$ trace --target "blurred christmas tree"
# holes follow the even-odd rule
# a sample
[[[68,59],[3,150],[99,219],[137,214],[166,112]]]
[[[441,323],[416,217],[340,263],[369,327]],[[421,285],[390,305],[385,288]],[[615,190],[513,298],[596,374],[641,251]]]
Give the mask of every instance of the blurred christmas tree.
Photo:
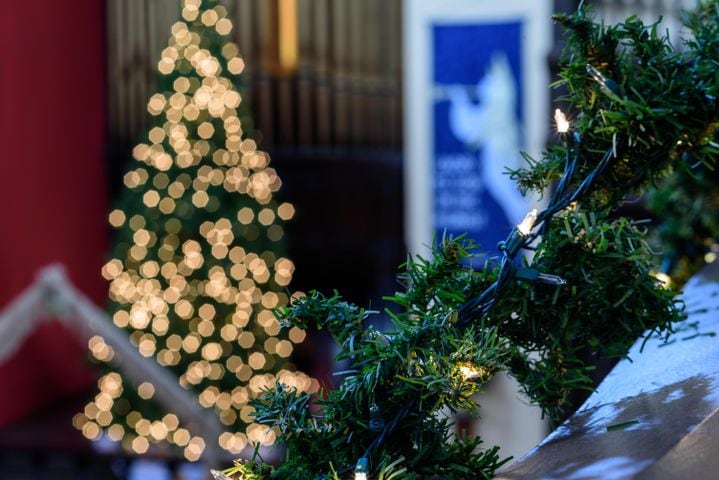
[[[133,385],[116,372],[108,372],[99,382],[100,392],[75,422],[89,438],[97,437],[102,427],[110,438],[138,453],[145,453],[151,443],[165,441],[183,448],[186,459],[197,460],[209,441],[235,454],[251,443],[272,444],[275,435],[268,427],[253,422],[251,400],[278,380],[306,392],[316,384],[305,375],[287,370],[294,343],[302,342],[305,333],[297,328],[282,332],[272,310],[287,303],[286,287],[292,278],[293,262],[277,253],[284,233],[280,222],[291,218],[295,209],[288,203],[277,205],[272,196],[282,185],[268,158],[244,132],[240,108],[241,98],[233,83],[244,67],[236,45],[227,39],[232,27],[225,9],[214,0],[183,0],[182,20],[173,25],[171,38],[159,61],[159,87],[146,106],[154,121],[146,143],[137,144],[132,153],[136,161],[124,178],[126,188],[117,209],[110,213],[109,222],[117,229],[113,257],[103,268],[103,275],[110,281],[111,315],[116,326],[126,329],[141,355],[155,358],[158,363],[174,373],[181,387],[192,390],[202,408],[213,408],[227,430],[218,438],[193,437],[174,414],[151,402],[156,387],[149,383]],[[96,338],[91,348],[100,361],[111,361],[113,353]]]

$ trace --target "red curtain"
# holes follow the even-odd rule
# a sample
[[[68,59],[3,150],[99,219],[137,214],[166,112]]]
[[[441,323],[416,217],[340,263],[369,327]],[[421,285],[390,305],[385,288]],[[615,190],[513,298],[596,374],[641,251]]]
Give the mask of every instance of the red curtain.
[[[106,286],[99,275],[106,249],[106,201],[103,150],[105,130],[104,2],[100,0],[76,0],[69,2],[38,0],[13,1],[0,1],[0,161],[2,166],[0,196],[0,309],[30,285],[41,267],[58,262],[64,264],[72,281],[101,306],[106,296]],[[90,389],[95,380],[93,371],[86,362],[86,345],[55,321],[39,328],[10,359],[0,366],[0,427],[43,408],[51,408],[54,402]]]

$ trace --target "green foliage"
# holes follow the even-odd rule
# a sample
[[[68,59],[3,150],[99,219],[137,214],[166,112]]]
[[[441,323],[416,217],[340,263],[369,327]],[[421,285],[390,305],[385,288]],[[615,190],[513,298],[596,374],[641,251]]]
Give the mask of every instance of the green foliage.
[[[719,180],[716,169],[716,161],[719,148],[717,125],[713,123],[707,127],[707,136],[710,140],[700,149],[683,153],[683,162],[678,162],[674,173],[648,195],[648,206],[662,220],[655,239],[663,253],[663,267],[677,285],[681,285],[703,265],[706,253],[716,254],[716,246],[711,250],[719,235],[719,221],[715,213],[719,203]],[[717,21],[719,7],[714,1],[703,5],[694,12],[685,12],[683,22],[690,27],[695,36],[686,42],[693,62],[692,68],[703,83],[701,87],[716,99],[718,70],[716,64],[719,53],[719,25]]]
[[[554,218],[535,254],[531,267],[558,275],[567,281],[566,285],[556,286],[539,283],[515,283],[494,308],[490,317],[500,323],[500,329],[512,346],[511,373],[520,381],[530,398],[538,403],[551,418],[558,419],[570,408],[569,395],[576,389],[592,389],[593,385],[588,375],[591,366],[586,362],[592,358],[614,358],[623,356],[634,341],[648,331],[670,332],[672,323],[681,319],[681,307],[673,300],[677,292],[663,288],[650,273],[652,262],[644,239],[645,233],[626,219],[609,220],[597,212],[568,211]]]
[[[286,460],[263,479],[347,478],[359,459],[368,458],[373,478],[444,479],[490,479],[501,464],[497,446],[481,451],[481,439],[455,435],[449,415],[456,410],[476,415],[478,407],[472,396],[500,370],[515,375],[530,398],[555,420],[568,411],[571,392],[591,388],[591,359],[623,357],[636,339],[654,333],[667,336],[684,314],[673,290],[663,288],[651,274],[652,256],[644,230],[630,220],[609,215],[627,195],[639,192],[678,169],[683,157],[690,154],[708,166],[714,161],[714,125],[717,120],[716,89],[717,2],[713,0],[686,21],[696,36],[683,52],[675,51],[667,39],[658,35],[656,25],[645,26],[635,16],[615,28],[595,24],[582,8],[574,14],[555,17],[570,32],[559,79],[569,92],[565,99],[574,109],[573,129],[562,146],[552,147],[527,169],[511,173],[524,189],[542,191],[560,179],[546,210],[537,215],[536,233],[522,233],[516,228],[502,247],[503,261],[472,268],[474,244],[465,238],[446,238],[434,245],[431,259],[409,258],[398,278],[404,289],[391,298],[400,311],[388,313],[394,325],[384,333],[368,325],[375,314],[348,303],[336,294],[329,298],[315,291],[280,312],[285,325],[326,327],[340,347],[338,357],[348,364],[339,387],[314,396],[276,385],[257,404],[257,421],[275,429],[286,448]],[[525,257],[522,271],[512,261],[516,252],[536,238],[533,257]],[[540,276],[553,275],[547,284]]]
[[[719,236],[719,217],[715,214],[719,208],[719,181],[716,170],[702,164],[692,167],[685,165],[648,194],[648,205],[651,211],[659,217],[660,224],[654,233],[653,244],[662,252],[663,264],[661,268],[670,274],[673,283],[681,286],[705,264],[705,255],[716,255],[716,241]]]
[[[480,452],[481,439],[455,436],[446,412],[462,411],[477,414],[478,406],[472,397],[498,370],[507,370],[520,380],[529,395],[551,415],[558,415],[574,388],[591,388],[583,355],[622,356],[635,339],[648,330],[668,331],[681,314],[673,301],[674,292],[662,289],[649,273],[650,260],[643,249],[643,233],[624,219],[605,223],[581,212],[569,212],[555,219],[535,257],[534,267],[553,269],[569,280],[565,286],[514,282],[483,323],[462,328],[456,326],[457,308],[492,282],[496,270],[487,268],[478,272],[467,266],[475,245],[464,239],[446,238],[434,247],[432,260],[408,260],[400,277],[408,288],[391,299],[403,310],[392,315],[395,328],[385,333],[365,325],[374,314],[342,300],[337,294],[329,298],[315,291],[281,312],[285,323],[305,328],[310,325],[328,329],[340,346],[338,357],[348,362],[340,388],[316,395],[297,392],[278,384],[257,403],[257,422],[274,427],[288,455],[268,478],[297,479],[327,476],[335,466],[342,475],[351,470],[358,459],[370,453],[377,472],[394,462],[406,470],[401,478],[491,478],[501,462],[497,447]],[[386,425],[379,432],[371,427],[371,407],[377,405]]]
[[[716,154],[716,145],[712,143],[717,113],[717,76],[716,61],[719,42],[716,25],[719,18],[716,1],[707,3],[697,14],[685,16],[687,27],[695,37],[682,51],[674,50],[667,36],[660,36],[657,24],[645,25],[635,16],[620,25],[608,27],[593,22],[582,8],[572,15],[556,15],[555,19],[569,32],[568,40],[557,84],[565,86],[568,92],[562,100],[571,105],[574,129],[582,134],[582,154],[576,177],[581,181],[597,163],[606,150],[615,147],[618,156],[611,170],[599,178],[595,189],[584,202],[590,210],[616,204],[628,194],[639,192],[665,177],[680,164],[681,157],[687,153],[697,162],[713,165]],[[554,147],[548,150],[541,161],[533,163],[531,169],[515,171],[513,175],[524,190],[544,190],[562,174],[566,148]],[[616,91],[607,90],[587,73],[588,64],[598,70]]]
[[[454,411],[476,412],[477,406],[472,396],[507,360],[507,346],[494,328],[472,327],[461,329],[455,327],[456,308],[477,291],[465,290],[467,281],[478,290],[490,274],[475,273],[464,264],[470,242],[449,239],[437,246],[432,261],[411,260],[406,264],[405,279],[412,279],[412,285],[394,300],[406,308],[401,314],[393,314],[394,328],[389,332],[381,332],[364,323],[373,314],[343,301],[337,295],[327,297],[315,291],[282,311],[284,320],[296,326],[312,324],[328,329],[340,346],[339,358],[345,359],[347,364],[342,384],[338,389],[315,395],[297,393],[278,385],[257,404],[257,421],[277,429],[279,438],[287,447],[287,458],[271,478],[297,479],[330,474],[330,460],[341,475],[351,470],[359,458],[376,449],[373,465],[379,473],[390,466],[406,469],[401,478],[437,475],[447,479],[488,478],[500,464],[496,448],[473,454],[482,440],[454,436],[447,414]],[[312,414],[307,413],[310,403],[317,408]],[[378,408],[377,418],[372,418],[372,407]],[[472,371],[475,378],[467,378],[464,372]]]
[[[229,476],[238,476],[243,480],[261,480],[265,479],[267,475],[271,473],[272,468],[262,463],[254,463],[254,457],[252,461],[235,460],[234,466],[222,472],[212,470],[211,472],[216,479],[220,480],[224,480],[231,477]],[[257,455],[255,451],[255,458]]]

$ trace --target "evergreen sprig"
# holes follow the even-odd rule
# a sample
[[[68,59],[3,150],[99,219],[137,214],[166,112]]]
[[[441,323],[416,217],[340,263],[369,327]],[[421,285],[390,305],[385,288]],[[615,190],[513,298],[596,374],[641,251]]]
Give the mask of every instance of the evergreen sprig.
[[[684,153],[682,159],[673,169],[673,174],[648,194],[648,206],[661,220],[655,239],[661,247],[663,254],[662,270],[671,274],[672,281],[680,286],[704,264],[705,256],[719,237],[719,221],[715,213],[719,203],[719,176],[716,163],[719,152],[719,133],[715,122],[707,128],[707,136],[710,140],[699,149]],[[716,21],[718,5],[714,3],[706,3],[693,12],[684,12],[682,20],[694,33],[693,37],[687,40],[686,45],[693,59],[692,69],[709,96],[717,97],[717,79],[719,71],[716,67],[719,56],[719,26]]]
[[[591,358],[623,357],[635,339],[657,332],[666,336],[683,315],[674,290],[665,289],[652,274],[652,253],[645,240],[646,232],[637,223],[610,215],[624,198],[667,176],[688,153],[713,163],[715,147],[712,143],[717,115],[715,62],[719,11],[714,0],[686,21],[695,36],[682,52],[674,49],[667,38],[657,35],[657,24],[647,26],[634,17],[613,28],[594,23],[583,7],[573,14],[554,17],[569,33],[559,82],[568,88],[565,100],[574,110],[573,131],[565,136],[565,145],[550,147],[540,161],[531,160],[529,168],[511,173],[525,190],[543,191],[553,186],[546,209],[530,219],[528,227],[514,230],[502,247],[502,259],[472,269],[474,244],[465,238],[444,238],[435,244],[430,259],[410,258],[398,278],[405,289],[391,298],[400,312],[388,312],[394,325],[387,333],[366,325],[375,313],[345,302],[336,294],[330,297],[314,292],[279,312],[288,325],[325,327],[332,334],[347,365],[340,387],[316,395],[300,394],[277,385],[256,404],[258,421],[275,429],[287,452],[284,462],[259,478],[305,479],[310,478],[340,479],[367,462],[374,478],[439,479],[489,479],[502,464],[497,447],[480,450],[481,439],[452,434],[451,411],[478,412],[472,396],[501,369],[516,377],[528,395],[555,419],[571,408],[570,394],[579,389],[591,389]],[[267,470],[266,464],[241,463],[241,479]],[[520,266],[514,258],[530,244],[536,252]]]
[[[719,173],[714,166],[709,167],[703,164],[687,165],[678,170],[649,193],[647,203],[651,212],[659,218],[660,223],[653,233],[652,243],[662,254],[660,269],[669,275],[674,285],[681,286],[705,264],[705,259],[714,257],[718,254],[716,243],[719,238],[719,216],[715,215],[719,207]]]
[[[490,319],[496,319],[502,332],[512,346],[511,373],[520,381],[529,397],[540,405],[552,419],[560,419],[571,407],[569,397],[577,389],[591,390],[593,385],[589,375],[592,368],[589,359],[622,357],[636,339],[650,331],[671,333],[672,323],[681,319],[681,306],[675,303],[676,292],[662,287],[651,273],[651,260],[644,238],[646,232],[626,219],[609,220],[596,212],[570,211],[554,218],[536,252],[532,266],[539,270],[553,272],[568,281],[565,286],[554,286],[537,283],[515,283],[493,310]]]

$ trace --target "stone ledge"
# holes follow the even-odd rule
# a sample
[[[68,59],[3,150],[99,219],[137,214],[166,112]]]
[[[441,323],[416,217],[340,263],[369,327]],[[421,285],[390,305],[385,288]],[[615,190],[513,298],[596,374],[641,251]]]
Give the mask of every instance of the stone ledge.
[[[646,342],[641,354],[642,339],[630,349],[629,357],[618,364],[576,413],[524,457],[496,477],[500,480],[568,480],[671,479],[690,478],[695,480],[719,478],[719,340],[716,336],[719,332],[719,262],[709,266],[687,284],[683,292],[688,318],[666,344],[655,337]]]

